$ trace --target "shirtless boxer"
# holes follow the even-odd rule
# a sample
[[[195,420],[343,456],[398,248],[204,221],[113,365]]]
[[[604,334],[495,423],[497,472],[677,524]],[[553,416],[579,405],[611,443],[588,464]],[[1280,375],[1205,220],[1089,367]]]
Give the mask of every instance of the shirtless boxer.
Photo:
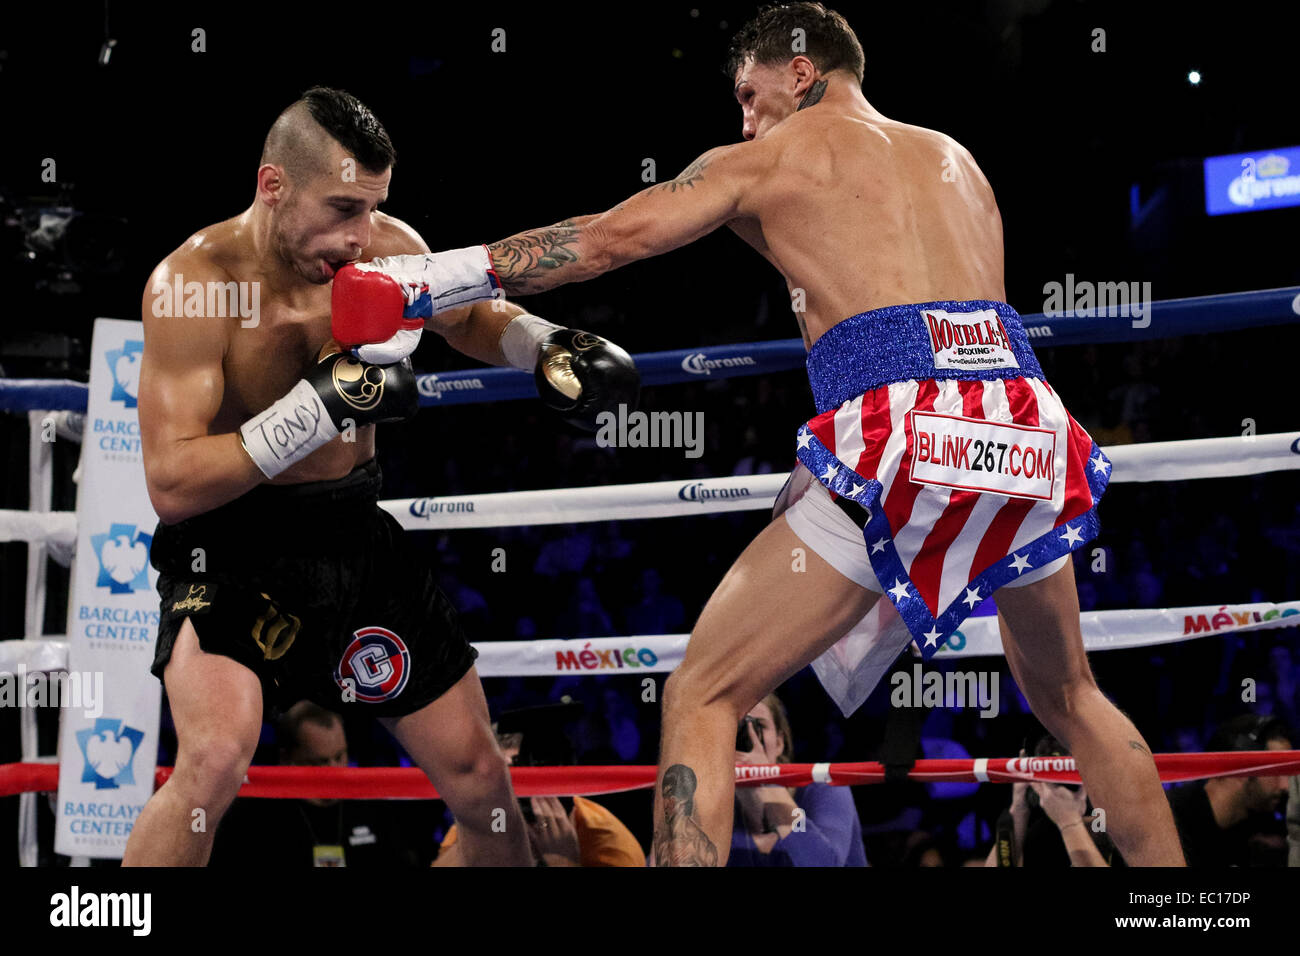
[[[504,757],[495,740],[470,646],[425,560],[393,519],[377,506],[374,423],[409,417],[419,404],[408,356],[426,326],[464,354],[492,364],[534,369],[543,358],[517,324],[524,311],[503,301],[442,309],[435,318],[398,302],[395,329],[374,337],[366,306],[331,286],[337,270],[357,258],[429,251],[413,228],[375,209],[387,196],[394,153],[386,132],[366,107],[342,91],[315,87],[279,116],[265,141],[254,202],[244,213],[196,233],[156,268],[143,296],[144,348],[138,405],[148,491],[159,518],[150,556],[160,575],[161,618],[153,673],[164,680],[179,741],[175,772],[147,803],[129,838],[123,864],[205,864],[218,822],[237,792],[260,736],[264,703],[283,709],[304,698],[339,712],[377,716],[428,776],[457,818],[467,859],[478,864],[530,864],[531,855]],[[182,277],[185,291],[217,283],[256,283],[258,315],[169,315],[158,303]],[[593,336],[561,329],[550,337],[550,364],[570,373],[573,404],[591,403],[599,376],[565,361],[564,336],[582,336],[588,351],[616,364],[622,352]],[[202,292],[192,311],[207,311]]]
[[[427,281],[436,296],[447,275],[476,276],[480,296],[490,295],[489,270],[510,295],[541,291],[672,250],[727,224],[778,269],[806,310],[798,316],[818,413],[798,434],[797,457],[818,479],[743,552],[704,608],[680,665],[665,688],[654,850],[659,865],[723,865],[732,833],[736,726],[741,715],[793,673],[828,652],[888,594],[898,625],[881,627],[858,658],[875,678],[912,638],[929,658],[976,605],[997,588],[1003,643],[1010,667],[1039,719],[1074,755],[1094,804],[1107,810],[1114,842],[1131,865],[1182,865],[1180,846],[1149,750],[1133,725],[1099,692],[1084,654],[1070,553],[1098,534],[1095,504],[1106,484],[1110,464],[1047,386],[1015,311],[1004,303],[1002,223],[991,189],[969,153],[946,135],[886,119],[864,99],[862,48],[845,19],[816,3],[766,9],[736,36],[730,64],[746,142],[707,151],[673,181],[648,188],[606,213],[572,219],[483,247],[378,263],[399,285]],[[799,550],[809,552],[803,573],[791,570]]]

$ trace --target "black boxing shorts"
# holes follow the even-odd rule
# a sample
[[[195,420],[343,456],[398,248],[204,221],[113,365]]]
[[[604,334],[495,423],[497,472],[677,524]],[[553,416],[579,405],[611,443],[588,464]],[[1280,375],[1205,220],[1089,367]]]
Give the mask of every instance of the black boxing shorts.
[[[161,615],[152,673],[161,680],[184,620],[191,619],[203,651],[228,657],[251,669],[261,681],[265,703],[280,711],[305,698],[339,713],[397,717],[414,712],[441,696],[469,670],[477,655],[460,627],[456,610],[438,587],[430,568],[399,524],[376,504],[382,477],[373,459],[340,480],[283,486],[262,485],[227,504],[174,525],[158,524],[149,560],[158,571]]]

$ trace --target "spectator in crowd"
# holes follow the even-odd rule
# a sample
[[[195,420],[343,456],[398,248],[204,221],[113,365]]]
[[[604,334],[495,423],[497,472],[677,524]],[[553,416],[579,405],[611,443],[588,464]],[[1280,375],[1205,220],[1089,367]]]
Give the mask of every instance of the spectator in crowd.
[[[1042,812],[1042,820],[1031,824],[1026,834],[1025,866],[1047,865],[1039,857],[1046,854],[1039,850],[1038,842],[1045,839],[1049,823],[1058,839],[1050,841],[1051,848],[1065,851],[1068,865],[1078,867],[1105,867],[1110,865],[1098,845],[1097,836],[1091,827],[1095,817],[1089,811],[1087,794],[1082,786],[1065,785],[1034,781],[1029,783],[1029,794],[1033,795]],[[1115,852],[1109,841],[1104,841],[1106,852],[1113,856]]]
[[[522,798],[520,802],[535,853],[546,866],[645,866],[645,852],[625,824],[597,802],[579,796]],[[502,714],[496,726],[499,743],[513,766],[560,766],[576,764],[576,753],[563,725],[583,716],[582,705],[567,699],[562,703],[520,709]],[[456,825],[452,826],[443,840],[434,866],[464,866],[458,846]]]
[[[858,814],[849,788],[813,783],[796,789],[777,785],[737,787],[735,823],[728,866],[867,866]],[[790,763],[793,747],[790,725],[784,705],[775,694],[770,694],[743,718],[738,733],[736,760],[737,766]]]
[[[429,801],[238,798],[219,825],[209,866],[222,867],[341,867],[386,868],[427,866],[434,855],[433,832],[436,819]],[[341,767],[348,766],[348,750],[341,716],[306,700],[292,706],[277,723],[282,766]]]
[[[1282,865],[1284,858],[1277,817],[1286,797],[1289,781],[1285,776],[1221,777],[1180,785],[1170,793],[1170,802],[1189,867],[1267,866]],[[1209,751],[1291,750],[1291,733],[1280,719],[1247,713],[1228,720],[1219,727],[1206,745]]]
[[[1089,813],[1088,795],[1081,785],[1056,784],[1042,781],[1013,783],[1010,813],[1012,824],[1012,857],[1016,866],[1041,868],[1062,866],[1103,867],[1123,863],[1110,840],[1103,833],[1092,829],[1096,816]],[[1052,735],[1045,735],[1034,746],[1034,757],[1068,757],[1068,750]],[[985,862],[986,866],[998,866],[998,846],[996,841]]]

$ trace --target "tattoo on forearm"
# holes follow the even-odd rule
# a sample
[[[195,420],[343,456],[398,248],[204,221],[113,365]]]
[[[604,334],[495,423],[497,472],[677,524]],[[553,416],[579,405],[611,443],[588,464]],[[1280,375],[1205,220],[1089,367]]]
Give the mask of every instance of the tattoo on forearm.
[[[827,87],[827,81],[823,79],[815,81],[803,98],[796,110],[801,110],[816,104],[821,100]]]
[[[675,764],[665,770],[661,786],[664,819],[657,822],[653,843],[656,866],[717,866],[718,850],[696,820],[694,796],[697,788],[697,779],[693,770],[685,765]]]
[[[661,190],[675,193],[679,188],[691,188],[703,178],[704,171],[709,163],[709,159],[703,157],[693,162],[676,177],[651,188],[655,190]]]
[[[572,220],[566,220],[552,226],[521,233],[488,246],[497,275],[507,294],[523,294],[544,290],[558,284],[553,274],[579,261],[578,245],[581,227]]]

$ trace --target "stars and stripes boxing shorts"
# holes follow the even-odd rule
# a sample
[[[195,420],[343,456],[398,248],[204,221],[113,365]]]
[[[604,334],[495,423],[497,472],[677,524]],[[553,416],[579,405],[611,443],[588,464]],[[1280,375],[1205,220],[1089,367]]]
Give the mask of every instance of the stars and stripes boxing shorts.
[[[827,331],[810,349],[807,365],[818,414],[798,431],[797,458],[861,529],[856,546],[863,550],[875,582],[844,570],[843,545],[830,546],[832,516],[818,517],[820,492],[805,494],[791,509],[791,528],[805,527],[808,545],[859,583],[885,593],[896,616],[891,625],[895,638],[915,640],[924,658],[930,658],[978,605],[1002,587],[1046,575],[1100,532],[1096,508],[1109,480],[1110,462],[1046,382],[1017,313],[1006,303],[978,300],[893,306],[852,316]],[[839,669],[852,673],[862,655],[845,656],[839,645]],[[875,617],[890,621],[890,611],[882,607]],[[821,537],[807,530],[815,525],[825,529]]]

